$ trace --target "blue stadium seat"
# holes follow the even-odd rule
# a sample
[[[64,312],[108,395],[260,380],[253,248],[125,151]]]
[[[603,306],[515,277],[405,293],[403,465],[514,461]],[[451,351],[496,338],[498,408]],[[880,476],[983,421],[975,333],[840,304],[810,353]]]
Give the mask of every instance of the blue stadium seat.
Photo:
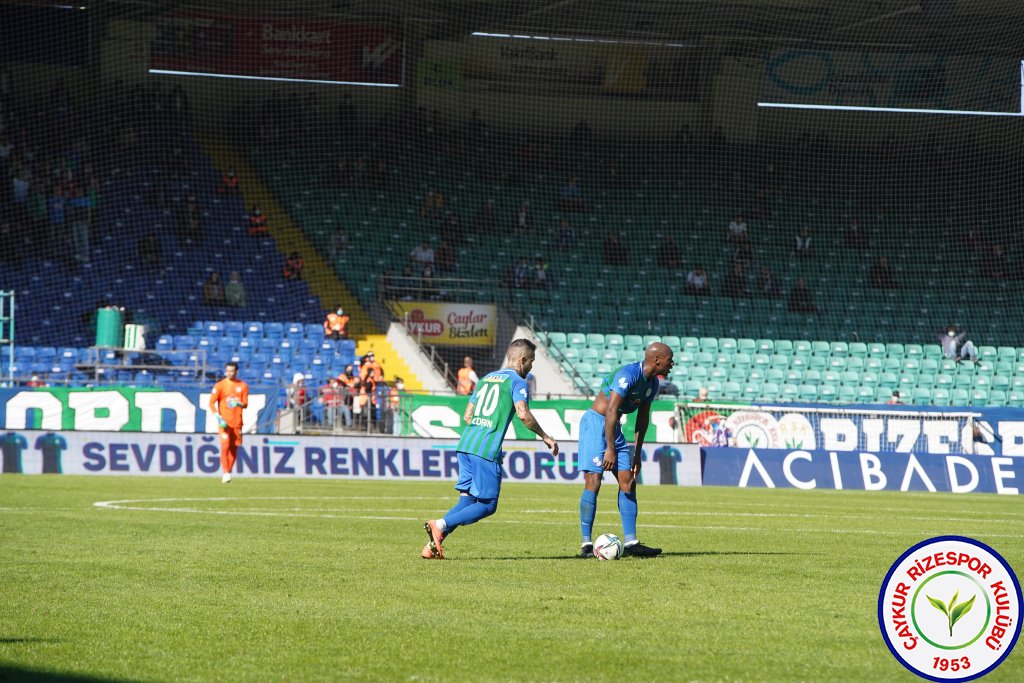
[[[264,324],[264,334],[266,338],[280,341],[284,336],[284,324],[277,322],[269,322]]]
[[[324,337],[324,329],[322,324],[308,323],[305,326],[305,336],[307,339],[318,340],[322,340]]]
[[[259,338],[264,336],[264,323],[257,321],[247,321],[243,323],[244,336],[248,337]]]

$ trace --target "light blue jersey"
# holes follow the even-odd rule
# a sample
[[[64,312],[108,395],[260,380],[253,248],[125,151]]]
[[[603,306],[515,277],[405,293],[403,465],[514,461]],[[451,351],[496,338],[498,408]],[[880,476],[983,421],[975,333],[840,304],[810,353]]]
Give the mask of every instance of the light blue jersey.
[[[515,403],[520,401],[529,402],[528,384],[513,369],[505,368],[488,374],[480,380],[470,400],[474,405],[474,410],[469,423],[463,431],[456,451],[472,454],[489,461],[500,460],[504,436],[515,413]]]
[[[642,405],[649,405],[654,399],[658,392],[659,384],[657,377],[652,377],[649,381],[644,377],[642,360],[621,367],[602,381],[599,391],[609,398],[612,390],[624,397],[618,411],[619,415],[628,414],[635,411]]]

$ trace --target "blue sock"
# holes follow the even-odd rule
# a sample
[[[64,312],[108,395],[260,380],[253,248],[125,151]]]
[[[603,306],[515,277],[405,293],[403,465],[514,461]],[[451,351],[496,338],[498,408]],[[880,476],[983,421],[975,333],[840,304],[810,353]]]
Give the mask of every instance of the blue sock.
[[[448,512],[444,517],[447,527],[443,535],[446,537],[454,528],[448,519],[465,508],[477,503],[477,499],[470,495],[460,495],[457,500],[457,502]]]
[[[597,493],[588,489],[584,489],[580,501],[580,521],[582,540],[584,544],[591,542],[591,537],[593,524],[596,514]]]
[[[628,494],[620,490],[618,496],[618,507],[622,523],[624,538],[624,542],[628,544],[637,540],[636,531],[636,522],[638,511],[637,500],[635,492]]]
[[[493,514],[497,508],[497,499],[479,499],[471,497],[466,497],[473,502],[445,515],[445,522],[448,528],[448,534],[459,526],[472,524]]]

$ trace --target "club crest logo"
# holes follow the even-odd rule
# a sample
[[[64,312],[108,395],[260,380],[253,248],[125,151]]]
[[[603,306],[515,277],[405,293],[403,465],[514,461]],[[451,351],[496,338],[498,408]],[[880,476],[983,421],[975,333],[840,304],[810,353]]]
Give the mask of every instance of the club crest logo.
[[[1014,647],[1020,633],[1021,588],[1016,576],[1004,559],[991,548],[975,540],[957,536],[944,536],[927,540],[909,549],[893,564],[883,582],[878,601],[878,621],[886,645],[901,664],[921,677],[934,681],[968,681],[984,675],[999,665]]]

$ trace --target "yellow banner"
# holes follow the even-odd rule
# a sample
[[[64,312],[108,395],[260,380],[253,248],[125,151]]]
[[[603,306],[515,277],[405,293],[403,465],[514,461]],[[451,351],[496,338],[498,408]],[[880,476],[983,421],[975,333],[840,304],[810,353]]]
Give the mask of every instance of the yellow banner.
[[[461,346],[493,346],[496,342],[496,321],[497,309],[496,305],[435,302],[397,301],[392,303],[405,317],[410,334],[429,344]]]

